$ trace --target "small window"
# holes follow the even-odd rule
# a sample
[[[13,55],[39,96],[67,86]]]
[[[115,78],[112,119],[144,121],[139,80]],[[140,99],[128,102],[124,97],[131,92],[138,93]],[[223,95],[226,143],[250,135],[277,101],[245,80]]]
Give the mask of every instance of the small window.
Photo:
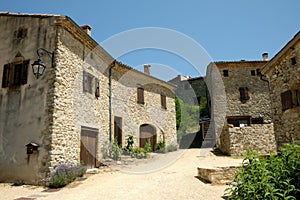
[[[248,88],[247,87],[240,87],[239,89],[240,95],[240,99],[242,103],[248,102],[247,101],[251,98],[249,97]]]
[[[261,70],[260,69],[256,69],[256,73],[258,77],[259,76],[261,75]]]
[[[297,106],[300,106],[300,90],[296,90]]]
[[[292,108],[292,92],[293,91],[289,90],[288,91],[281,93],[281,97],[282,109],[284,111],[288,109]]]
[[[256,75],[256,71],[255,70],[251,70],[251,76],[255,76]]]
[[[142,88],[137,88],[137,103],[142,104],[144,104],[144,89]]]
[[[263,124],[263,117],[260,117],[256,118],[252,118],[251,120],[252,124]]]
[[[224,77],[228,77],[229,75],[229,74],[228,70],[223,70],[223,75]]]
[[[95,97],[98,98],[100,97],[100,84],[98,79],[95,79]]]
[[[15,63],[9,63],[4,65],[3,69],[2,84],[2,88],[11,87],[17,87],[22,85],[27,84],[29,60],[24,60],[26,61]]]
[[[296,65],[297,64],[296,57],[292,57],[291,60],[291,65]]]
[[[248,116],[230,116],[228,117],[227,118],[227,123],[230,124],[234,125],[236,127],[242,127],[250,125],[250,118],[252,117]]]
[[[166,96],[161,94],[161,104],[162,108],[167,109],[166,102]]]
[[[87,92],[92,94],[92,86],[93,76],[87,72],[84,71],[83,74],[83,92]]]

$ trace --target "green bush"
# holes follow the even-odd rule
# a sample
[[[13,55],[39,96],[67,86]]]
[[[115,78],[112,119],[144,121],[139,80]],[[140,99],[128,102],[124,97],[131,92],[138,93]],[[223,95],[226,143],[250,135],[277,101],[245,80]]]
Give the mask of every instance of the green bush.
[[[126,147],[124,149],[125,152],[132,152],[134,142],[133,137],[134,136],[131,135],[127,136],[126,143]]]
[[[131,154],[132,157],[139,158],[145,158],[147,157],[147,153],[144,148],[136,147],[137,148],[133,148]]]
[[[155,147],[156,151],[156,152],[161,153],[165,153],[166,151],[166,146],[164,141],[159,141],[156,145]]]
[[[48,186],[51,188],[58,188],[63,187],[68,184],[72,182],[78,177],[80,177],[84,175],[86,171],[86,167],[80,165],[74,166],[69,165],[65,164],[61,164],[57,166],[56,166],[52,172],[51,172],[49,177],[48,180]]]
[[[110,153],[110,157],[115,160],[119,160],[120,159],[123,152],[122,148],[121,147],[120,148],[116,139],[115,138],[112,144]]]
[[[152,148],[150,140],[148,139],[145,145],[144,149],[146,152],[147,153],[152,151]]]
[[[167,146],[166,151],[169,152],[177,151],[178,149],[178,145],[172,144],[171,144]]]
[[[268,157],[259,157],[256,152],[247,151],[244,164],[238,171],[235,176],[234,181],[237,184],[225,190],[229,196],[228,199],[232,200],[261,199],[297,199],[300,195],[300,146],[295,144],[286,144],[279,152],[277,155],[273,154]]]

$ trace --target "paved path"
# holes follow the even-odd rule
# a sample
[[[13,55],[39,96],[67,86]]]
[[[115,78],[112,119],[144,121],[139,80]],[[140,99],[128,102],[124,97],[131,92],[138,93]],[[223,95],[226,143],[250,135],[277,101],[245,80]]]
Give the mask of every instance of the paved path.
[[[58,199],[69,200],[73,199],[82,200],[96,200],[131,199],[181,199],[201,199],[206,200],[222,199],[226,186],[214,186],[204,183],[196,178],[197,172],[197,168],[201,165],[226,165],[231,162],[240,162],[240,160],[213,156],[212,155],[203,157],[205,150],[195,149],[188,149],[161,155],[146,162],[124,167],[126,173],[121,171],[107,171],[94,175],[90,175],[88,179],[74,183],[58,191],[53,192],[45,191],[45,188],[39,187],[27,186],[13,187],[4,184],[0,184],[0,199],[16,199],[21,197],[32,198],[36,198],[39,200],[49,200]]]

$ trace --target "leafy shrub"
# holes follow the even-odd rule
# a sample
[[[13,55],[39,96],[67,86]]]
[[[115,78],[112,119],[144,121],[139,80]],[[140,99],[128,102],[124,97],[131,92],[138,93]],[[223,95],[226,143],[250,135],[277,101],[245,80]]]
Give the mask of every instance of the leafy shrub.
[[[110,153],[110,157],[115,160],[119,160],[120,159],[123,152],[122,148],[121,147],[120,148],[116,139],[115,138],[112,144]]]
[[[126,148],[125,146],[124,151],[129,152],[131,152],[132,151],[134,142],[133,137],[132,135],[129,135],[126,140]]]
[[[80,165],[74,166],[69,165],[65,164],[59,164],[61,165],[57,165],[51,173],[48,179],[48,186],[51,188],[58,188],[63,187],[68,184],[72,182],[78,177],[80,177],[84,175],[86,171],[86,167]]]
[[[152,151],[152,148],[150,140],[148,139],[146,143],[144,149],[146,153],[147,151],[147,153]]]
[[[138,146],[137,148],[133,148],[131,154],[132,157],[139,158],[145,158],[147,157],[147,153],[144,148],[140,148]]]
[[[178,145],[174,144],[171,144],[167,146],[166,151],[169,152],[177,151],[178,149]]]
[[[165,153],[166,151],[166,146],[164,141],[159,141],[156,145],[155,147],[157,152],[160,153]]]
[[[229,199],[235,200],[254,199],[296,199],[300,194],[300,146],[295,144],[287,144],[279,151],[278,155],[273,154],[268,157],[259,157],[256,152],[252,152],[248,151],[242,168],[239,169],[235,176],[234,181],[238,184],[225,190],[229,195]]]

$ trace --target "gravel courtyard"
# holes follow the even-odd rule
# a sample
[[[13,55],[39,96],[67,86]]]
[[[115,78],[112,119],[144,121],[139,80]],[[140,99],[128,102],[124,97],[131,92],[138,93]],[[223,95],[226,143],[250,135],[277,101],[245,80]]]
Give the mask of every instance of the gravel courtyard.
[[[88,175],[88,178],[82,181],[77,181],[60,190],[47,190],[47,188],[26,185],[20,186],[11,186],[11,184],[0,184],[0,199],[8,200],[19,199],[30,200],[28,199],[48,200],[61,199],[68,200],[75,199],[79,200],[83,199],[92,200],[105,199],[109,200],[116,199],[172,199],[177,200],[187,199],[220,200],[224,194],[225,185],[218,186],[205,183],[197,179],[197,167],[202,166],[222,166],[231,163],[240,163],[242,159],[235,159],[227,157],[217,156],[211,154],[208,149],[189,149],[165,154],[160,154],[151,159],[137,162],[138,163],[124,166],[117,166],[112,169],[106,168],[102,168],[98,174],[92,175]],[[118,169],[122,169],[120,172]]]

